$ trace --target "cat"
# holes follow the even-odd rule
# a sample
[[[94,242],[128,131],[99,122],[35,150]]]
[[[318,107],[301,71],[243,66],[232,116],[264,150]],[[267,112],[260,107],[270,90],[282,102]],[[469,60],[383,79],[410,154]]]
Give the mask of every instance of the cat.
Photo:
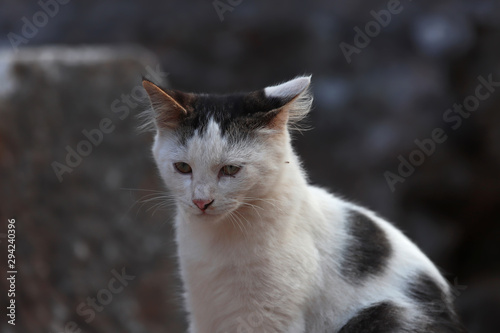
[[[301,76],[287,82],[249,93],[221,95],[188,93],[164,89],[145,79],[143,83],[151,105],[146,115],[156,132],[152,151],[161,177],[175,199],[177,209],[175,218],[176,240],[190,333],[218,333],[283,332],[291,333],[412,332],[465,332],[453,309],[451,288],[431,261],[398,229],[371,211],[343,200],[321,188],[310,185],[300,161],[291,144],[291,131],[297,127],[311,109],[310,76]]]

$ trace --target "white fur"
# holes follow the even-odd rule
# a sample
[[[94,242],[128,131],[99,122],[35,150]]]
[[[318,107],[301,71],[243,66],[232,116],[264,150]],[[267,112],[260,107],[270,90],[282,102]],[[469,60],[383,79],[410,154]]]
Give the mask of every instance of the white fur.
[[[298,77],[292,80],[274,86],[266,87],[265,89],[265,93],[267,97],[276,97],[285,98],[294,97],[298,95],[304,91],[310,84],[311,80],[311,76],[301,76],[303,77]]]
[[[336,332],[360,309],[378,301],[395,300],[410,312],[417,309],[396,286],[406,284],[409,273],[422,269],[446,286],[445,282],[433,264],[397,229],[371,212],[344,201],[319,188],[308,184],[299,160],[291,146],[289,133],[285,130],[281,135],[262,134],[262,138],[232,147],[220,134],[220,130],[216,122],[211,120],[204,135],[197,134],[187,142],[186,148],[181,148],[172,133],[160,131],[156,137],[153,152],[163,179],[177,199],[178,213],[175,220],[181,274],[185,287],[186,306],[190,316],[189,333],[271,332],[305,333],[308,318],[307,333]],[[340,257],[346,238],[346,212],[353,208],[366,212],[387,234],[396,254],[390,259],[389,269],[382,275],[371,277],[368,284],[356,285],[350,284],[341,276]],[[268,96],[283,96],[303,92],[310,78],[300,78],[278,86],[266,88]],[[242,169],[233,177],[218,177],[219,169],[226,164],[241,165]],[[192,199],[209,199],[215,200],[205,215],[192,203]],[[179,174],[172,165],[180,161],[191,164],[193,174]]]
[[[311,76],[302,76],[278,85],[267,87],[264,89],[266,97],[274,97],[281,98],[289,103],[287,104],[288,120],[288,128],[291,130],[302,130],[308,128],[302,127],[300,123],[307,115],[311,108],[313,99],[312,96],[309,92],[309,87],[311,80]]]

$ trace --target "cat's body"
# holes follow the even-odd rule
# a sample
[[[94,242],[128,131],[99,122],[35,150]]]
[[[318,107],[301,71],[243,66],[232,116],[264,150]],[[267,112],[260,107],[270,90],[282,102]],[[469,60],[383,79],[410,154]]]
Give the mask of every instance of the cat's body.
[[[298,158],[292,148],[288,129],[308,113],[311,100],[306,92],[311,78],[303,77],[247,95],[221,96],[198,95],[162,90],[146,80],[144,84],[154,108],[154,121],[157,131],[153,152],[163,179],[176,198],[178,209],[175,221],[181,274],[185,289],[186,306],[190,316],[190,333],[273,332],[301,333],[362,332],[462,332],[454,313],[449,286],[426,256],[396,228],[371,212],[340,199],[322,189],[309,185]]]

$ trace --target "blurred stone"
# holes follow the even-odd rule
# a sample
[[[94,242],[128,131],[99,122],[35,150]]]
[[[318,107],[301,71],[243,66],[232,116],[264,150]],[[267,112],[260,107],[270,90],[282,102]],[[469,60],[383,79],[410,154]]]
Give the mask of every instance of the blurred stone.
[[[467,4],[469,8],[468,9],[473,13],[476,20],[481,24],[488,27],[500,27],[500,3],[495,0],[478,0]]]
[[[171,271],[175,268],[171,251],[172,229],[165,226],[169,219],[169,211],[159,210],[155,216],[144,211],[152,206],[140,203],[151,190],[162,190],[150,154],[150,135],[138,135],[136,116],[146,105],[141,84],[141,74],[165,86],[166,73],[162,72],[155,56],[141,47],[41,47],[20,49],[18,53],[7,50],[0,51],[0,186],[0,219],[16,218],[18,266],[33,268],[19,270],[16,295],[19,317],[16,328],[19,332],[41,331],[50,328],[63,328],[70,320],[86,332],[148,332],[144,323],[149,321],[139,311],[145,304],[136,305],[142,272],[150,271],[154,281],[153,287],[167,295],[152,301],[142,299],[170,320],[161,324],[183,326],[184,321],[171,302],[165,307],[169,295],[162,282],[166,267]],[[77,306],[107,286],[113,270],[123,270],[136,277],[120,294],[113,295],[113,301],[104,306],[105,310],[87,323],[88,317],[77,312]],[[81,154],[79,161],[67,162],[68,148]],[[72,170],[58,176],[53,163],[57,162]],[[137,317],[126,322],[119,316],[130,303],[130,317]],[[108,119],[110,132],[98,132],[103,119]],[[6,223],[2,223],[0,233],[5,232]],[[4,291],[6,281],[2,280],[0,285]],[[145,243],[151,246],[140,251]],[[35,323],[39,329],[32,330]]]
[[[452,15],[429,14],[429,15],[417,17],[413,26],[413,38],[418,49],[424,54],[430,56],[438,56],[436,57],[449,56],[455,58],[469,50],[475,40],[475,35],[473,27],[467,17],[459,14]]]
[[[328,114],[333,115],[335,114],[334,109],[341,107],[345,107],[353,96],[353,84],[345,78],[337,77],[324,77],[321,76],[317,77],[313,77],[314,85],[314,98],[315,104],[323,110],[326,109],[333,109],[328,111]]]

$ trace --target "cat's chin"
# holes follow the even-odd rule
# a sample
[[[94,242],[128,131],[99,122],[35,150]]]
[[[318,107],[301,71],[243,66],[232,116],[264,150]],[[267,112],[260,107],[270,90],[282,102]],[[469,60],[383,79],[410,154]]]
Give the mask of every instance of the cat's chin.
[[[188,210],[186,211],[185,211],[189,216],[193,217],[201,222],[204,221],[212,223],[220,223],[224,221],[229,219],[232,214],[232,210],[222,210],[224,211],[216,210],[208,210],[204,211]]]

